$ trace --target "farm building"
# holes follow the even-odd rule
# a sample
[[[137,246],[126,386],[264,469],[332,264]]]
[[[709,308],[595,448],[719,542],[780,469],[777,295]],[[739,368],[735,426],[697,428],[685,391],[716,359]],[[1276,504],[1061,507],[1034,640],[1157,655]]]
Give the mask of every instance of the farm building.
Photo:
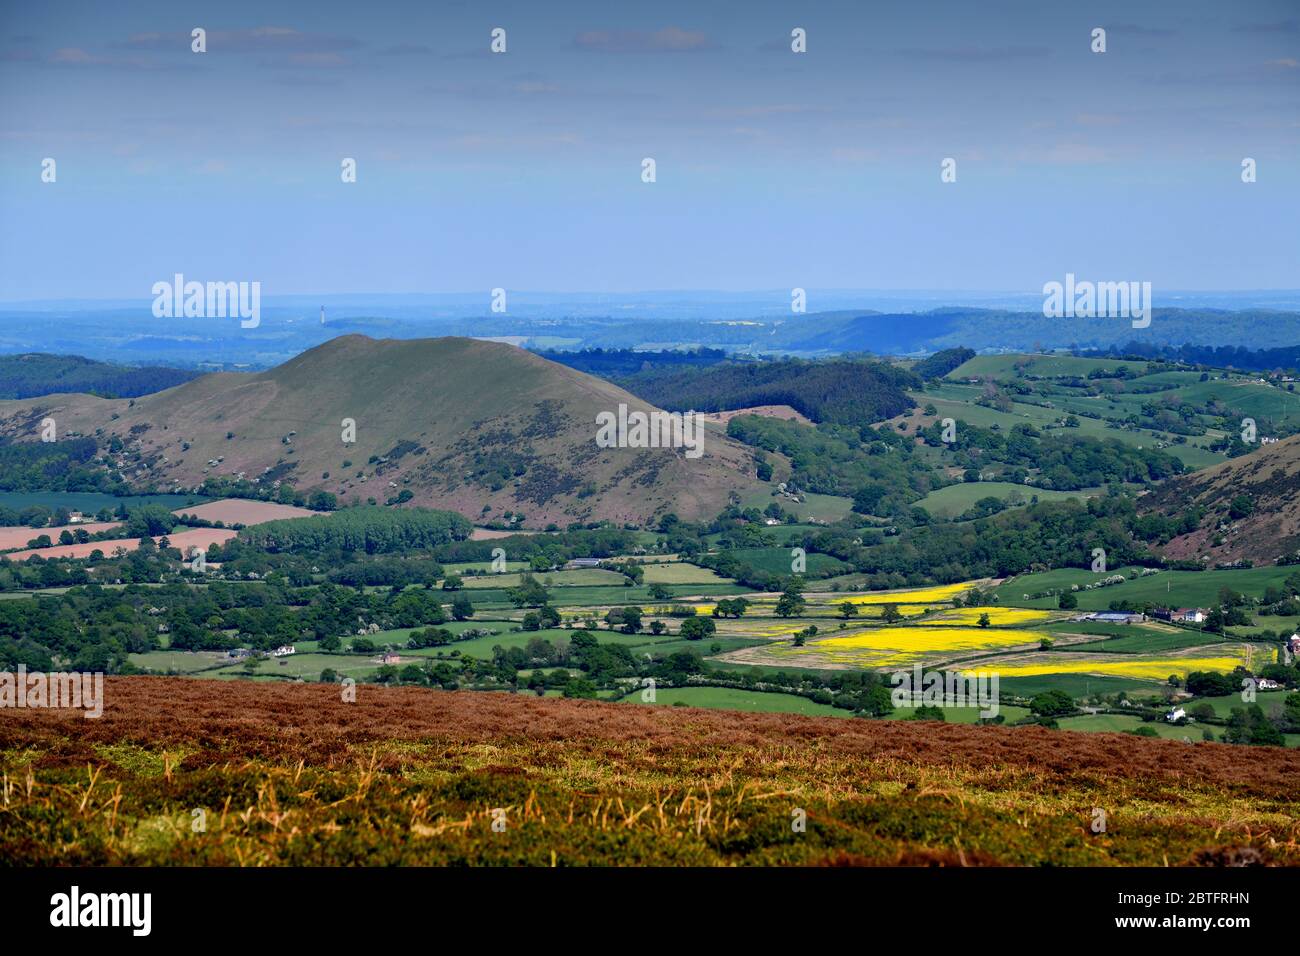
[[[1207,614],[1203,609],[1195,608],[1181,608],[1177,609],[1165,608],[1157,608],[1152,611],[1152,616],[1159,620],[1184,623],[1203,623]]]
[[[1122,612],[1106,611],[1087,615],[1085,619],[1107,623],[1135,624],[1144,622],[1146,618],[1145,614],[1140,612]]]

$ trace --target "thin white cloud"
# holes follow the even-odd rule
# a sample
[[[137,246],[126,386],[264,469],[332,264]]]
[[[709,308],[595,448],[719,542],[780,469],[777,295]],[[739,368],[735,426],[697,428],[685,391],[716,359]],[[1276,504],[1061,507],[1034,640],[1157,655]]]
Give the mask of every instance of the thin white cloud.
[[[714,48],[714,44],[701,32],[684,30],[674,25],[654,32],[625,30],[593,30],[580,33],[575,37],[574,44],[584,50],[615,53],[696,52]]]

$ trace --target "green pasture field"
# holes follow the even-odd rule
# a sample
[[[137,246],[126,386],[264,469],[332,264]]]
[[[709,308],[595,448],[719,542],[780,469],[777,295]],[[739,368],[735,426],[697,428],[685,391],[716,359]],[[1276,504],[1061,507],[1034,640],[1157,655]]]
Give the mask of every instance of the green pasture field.
[[[850,711],[814,702],[797,695],[715,687],[658,688],[653,706],[669,706],[680,704],[695,707],[769,713],[787,713],[826,717],[852,717]],[[651,706],[641,698],[639,689],[620,699],[619,703]]]
[[[500,622],[489,625],[500,633],[456,642],[444,646],[414,649],[405,648],[411,629],[401,629],[381,632],[370,636],[380,648],[390,644],[402,657],[433,658],[447,658],[455,651],[461,656],[489,659],[495,646],[506,648],[524,647],[535,637],[554,643],[571,641],[581,628],[546,628],[535,631],[512,631]],[[622,644],[636,651],[650,648],[657,643],[678,640],[672,635],[663,635],[658,637],[646,631],[636,634],[626,634],[621,631],[602,629],[591,632],[601,644]],[[707,650],[710,640],[695,642],[697,649]]]
[[[334,669],[340,677],[351,677],[355,680],[362,681],[372,678],[380,666],[375,661],[375,655],[318,654],[299,653],[286,657],[261,660],[254,672],[255,677],[265,679],[302,679],[309,682],[318,680],[321,672],[328,667]],[[248,674],[242,662],[211,672],[205,672],[202,676],[226,679],[244,678]]]
[[[484,562],[467,562],[444,564],[443,567],[446,572],[461,575],[474,571],[484,575],[493,574],[491,561]],[[526,562],[518,561],[506,561],[506,573],[517,573],[528,570],[530,565]]]
[[[1059,491],[1051,489],[1043,489],[1016,483],[997,481],[982,481],[978,482],[962,482],[944,487],[930,493],[915,503],[937,518],[952,518],[967,511],[979,500],[986,497],[994,497],[1006,502],[1018,494],[1020,499],[1015,505],[1028,505],[1035,496],[1040,501],[1052,501],[1072,498],[1081,499],[1098,495],[1099,489],[1085,489],[1077,491]]]
[[[674,635],[664,635],[646,642],[633,648],[637,653],[646,652],[654,654],[670,654],[682,651],[689,651],[697,653],[706,658],[714,654],[721,654],[743,648],[768,644],[767,639],[716,634],[702,640],[694,641],[682,639]],[[718,649],[713,651],[715,644]]]
[[[219,667],[225,656],[223,651],[182,651],[158,650],[141,653],[128,654],[129,663],[156,673],[170,673],[187,674]]]
[[[1203,730],[1209,728],[1218,739],[1223,733],[1223,727],[1195,724],[1177,726],[1161,720],[1143,722],[1140,717],[1121,714],[1097,714],[1058,718],[1058,725],[1061,730],[1098,733],[1126,733],[1142,726],[1152,727],[1161,738],[1181,741],[1187,739],[1194,743],[1201,742]]]
[[[962,708],[947,707],[943,708],[946,723],[963,724],[977,724],[981,718],[981,709],[977,707],[966,707]],[[1002,716],[1008,724],[1024,718],[1031,712],[1026,708],[1013,705],[1000,705],[996,716]],[[909,709],[897,708],[885,719],[909,719]]]
[[[1075,621],[1066,619],[1052,622],[1039,627],[1051,631],[1057,631],[1077,635],[1094,635],[1098,637],[1114,638],[1131,637],[1142,638],[1170,632],[1175,626],[1160,622],[1156,624],[1123,624],[1092,621]]]
[[[1151,726],[1160,738],[1195,743],[1202,742],[1203,732],[1208,729],[1214,736],[1216,742],[1222,742],[1225,728],[1219,725],[1193,723],[1179,726],[1162,721],[1143,722],[1139,717],[1117,714],[1099,714],[1064,718],[1058,720],[1059,729],[1064,730],[1090,732],[1130,732],[1140,726]],[[1300,747],[1300,734],[1283,734],[1285,746],[1289,748]]]
[[[775,575],[791,575],[791,554],[789,548],[758,548],[736,549],[727,552],[741,563]],[[815,574],[825,572],[839,573],[849,570],[850,566],[844,562],[831,556],[817,553],[806,554],[806,572]]]
[[[1181,629],[1175,633],[1151,631],[1148,635],[1111,638],[1094,643],[1071,644],[1067,649],[1072,652],[1136,653],[1145,654],[1225,643],[1222,635]]]
[[[852,508],[852,499],[847,497],[810,493],[804,495],[805,501],[797,503],[773,493],[761,489],[742,497],[741,508],[755,507],[761,510],[774,500],[787,512],[794,514],[799,521],[806,521],[810,518],[816,518],[819,522],[834,523],[849,516]]]
[[[637,605],[641,606],[663,604],[664,600],[650,597],[648,586],[623,587],[595,586],[571,586],[551,589],[551,604],[558,608],[571,608]],[[673,595],[667,602],[686,597],[699,596],[706,598],[747,593],[751,590],[735,583],[692,584],[665,585]],[[476,609],[495,610],[514,609],[504,589],[475,589],[469,594]]]
[[[1201,704],[1208,704],[1213,707],[1217,716],[1226,719],[1231,716],[1232,708],[1244,708],[1250,705],[1242,701],[1240,693],[1235,693],[1224,696],[1197,698],[1183,705],[1190,712],[1191,708]],[[1255,702],[1270,716],[1280,714],[1289,691],[1262,691],[1257,693]]]
[[[1068,408],[1058,407],[1050,409],[1022,402],[1013,402],[1012,411],[1006,412],[974,404],[982,395],[981,387],[950,384],[945,384],[925,392],[909,393],[919,405],[933,404],[941,417],[953,417],[959,424],[963,422],[987,428],[995,424],[1005,431],[1018,424],[1029,423],[1043,429],[1070,412]],[[1158,439],[1170,440],[1174,436],[1145,429],[1118,429],[1107,427],[1106,422],[1080,416],[1078,428],[1060,429],[1070,434],[1102,439],[1112,438],[1136,447],[1153,448]],[[1189,469],[1199,469],[1225,460],[1223,456],[1189,445],[1172,445],[1164,450],[1180,458]],[[1054,396],[1050,400],[1057,404]]]
[[[532,574],[534,578],[548,587],[614,586],[627,579],[622,574],[597,568],[580,569],[540,572]],[[520,585],[523,575],[518,573],[502,573],[464,578],[465,590],[474,590],[516,587]]]
[[[1086,377],[1088,373],[1097,369],[1111,370],[1122,365],[1145,375],[1147,363],[1112,359],[1100,359],[1084,358],[1067,355],[1050,355],[1015,353],[1000,355],[977,355],[947,374],[946,378],[959,380],[972,377],[990,376],[997,378],[1012,378],[1017,376],[1016,363],[1027,363],[1025,374],[1043,377],[1074,376]]]
[[[1162,683],[1125,678],[1065,673],[1020,677],[1005,677],[1000,679],[999,685],[1000,693],[1023,697],[1031,697],[1039,693],[1055,689],[1061,690],[1077,700],[1092,695],[1112,695],[1124,691],[1132,695],[1144,696],[1158,693],[1165,687]]]
[[[1163,385],[1173,387],[1180,387],[1192,385],[1198,383],[1202,373],[1194,371],[1178,371],[1174,370],[1153,372],[1141,377],[1141,384],[1146,385]]]
[[[1300,629],[1300,616],[1285,616],[1265,615],[1255,612],[1253,616],[1254,624],[1246,626],[1232,626],[1229,630],[1233,636],[1254,636],[1266,631],[1271,633],[1284,632],[1288,635],[1297,633]]]
[[[713,570],[682,562],[671,563],[650,563],[644,565],[644,585],[661,584],[729,584],[731,579],[721,577]]]
[[[1120,569],[1104,575],[1078,569],[1062,569],[1014,578],[995,589],[1002,605],[1043,608],[1056,607],[1057,598],[1025,599],[1021,596],[1052,588],[1099,581],[1111,573],[1119,573],[1129,578],[1124,583],[1075,593],[1079,610],[1106,610],[1112,601],[1127,600],[1139,603],[1148,601],[1174,607],[1208,607],[1217,602],[1219,590],[1224,587],[1259,598],[1269,585],[1278,586],[1298,569],[1287,567],[1269,566],[1246,569],[1191,571],[1163,571],[1140,578],[1132,577],[1133,569]]]

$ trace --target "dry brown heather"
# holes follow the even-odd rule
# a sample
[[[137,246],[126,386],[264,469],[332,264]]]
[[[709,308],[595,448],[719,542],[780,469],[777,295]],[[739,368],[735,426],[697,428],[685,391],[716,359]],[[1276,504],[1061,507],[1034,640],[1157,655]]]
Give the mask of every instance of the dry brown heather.
[[[569,701],[500,694],[359,686],[355,703],[342,703],[338,686],[221,682],[174,678],[109,678],[105,716],[93,721],[69,711],[6,711],[0,721],[3,797],[0,801],[0,859],[17,864],[899,864],[1218,864],[1229,862],[1300,863],[1297,785],[1300,781],[1300,752],[1013,728],[831,719]],[[1106,833],[1091,833],[1094,806],[1108,813]],[[793,808],[807,811],[806,833],[791,830]],[[206,809],[206,832],[192,832],[193,809]],[[505,832],[492,830],[493,809],[504,809]]]

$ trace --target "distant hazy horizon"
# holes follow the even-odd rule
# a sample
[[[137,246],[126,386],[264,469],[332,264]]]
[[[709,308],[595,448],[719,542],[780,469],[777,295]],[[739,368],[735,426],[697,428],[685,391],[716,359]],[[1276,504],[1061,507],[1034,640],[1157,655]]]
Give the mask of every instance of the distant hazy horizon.
[[[595,306],[634,308],[639,304],[673,303],[688,308],[706,309],[716,305],[756,307],[760,313],[789,314],[790,289],[700,289],[636,289],[601,292],[582,290],[509,289],[510,313],[549,307],[585,309]],[[1044,295],[1038,290],[984,289],[953,290],[876,288],[872,289],[806,289],[809,313],[852,310],[921,311],[939,308],[988,308],[1038,311]],[[355,291],[328,293],[294,292],[262,295],[263,304],[284,308],[355,307],[404,308],[431,305],[462,309],[468,314],[489,309],[490,290],[377,292]],[[1157,308],[1300,309],[1300,286],[1250,289],[1213,288],[1156,290]],[[25,308],[118,309],[148,306],[153,296],[143,295],[134,297],[64,297],[0,300],[0,311],[18,311]]]

